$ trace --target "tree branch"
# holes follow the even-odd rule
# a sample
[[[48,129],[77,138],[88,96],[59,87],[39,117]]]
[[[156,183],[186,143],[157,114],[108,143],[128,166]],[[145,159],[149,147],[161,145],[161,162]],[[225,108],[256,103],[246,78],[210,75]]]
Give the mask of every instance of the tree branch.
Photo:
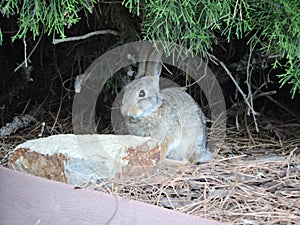
[[[107,29],[109,30],[102,30],[93,32],[80,36],[72,37],[61,39],[54,39],[52,43],[53,45],[65,42],[76,41],[89,38],[93,36],[105,34],[112,34],[116,36],[120,36],[121,34],[122,33],[115,31],[111,30]]]
[[[211,54],[207,52],[206,53],[211,59],[212,57],[212,61],[217,62],[221,65],[227,74],[231,79],[242,96],[246,105],[248,106],[251,111],[252,114],[255,115],[256,115],[256,113],[250,104],[248,100],[246,95],[245,94],[239,86],[235,79],[233,77],[231,73],[223,62],[218,59],[218,58]]]

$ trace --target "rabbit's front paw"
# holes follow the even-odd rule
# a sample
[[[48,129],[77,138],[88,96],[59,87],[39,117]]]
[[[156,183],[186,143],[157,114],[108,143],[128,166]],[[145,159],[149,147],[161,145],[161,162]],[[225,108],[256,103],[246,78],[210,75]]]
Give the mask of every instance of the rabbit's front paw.
[[[201,153],[200,157],[197,158],[194,163],[197,164],[205,163],[210,161],[213,157],[213,155],[209,150],[205,150],[207,151]]]

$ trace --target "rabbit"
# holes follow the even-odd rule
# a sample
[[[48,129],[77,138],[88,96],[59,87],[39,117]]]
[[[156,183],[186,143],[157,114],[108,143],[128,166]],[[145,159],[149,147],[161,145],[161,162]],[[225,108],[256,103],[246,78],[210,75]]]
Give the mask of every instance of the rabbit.
[[[206,147],[206,121],[203,113],[198,105],[189,94],[179,87],[171,87],[160,90],[159,84],[162,67],[161,59],[163,54],[157,52],[155,56],[155,62],[142,63],[138,72],[139,76],[125,87],[124,94],[121,106],[121,114],[126,118],[128,130],[130,134],[138,136],[149,136],[160,141],[161,149],[160,160],[164,166],[175,166],[206,162],[212,158],[212,153]]]

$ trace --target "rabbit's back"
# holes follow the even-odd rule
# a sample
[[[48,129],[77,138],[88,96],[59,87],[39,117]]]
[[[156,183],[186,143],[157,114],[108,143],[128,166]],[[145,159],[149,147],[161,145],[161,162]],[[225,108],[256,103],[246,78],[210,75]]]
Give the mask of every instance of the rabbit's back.
[[[193,129],[194,126],[190,125],[192,124],[197,125],[194,127],[201,128],[206,125],[205,124],[205,119],[203,114],[201,110],[198,105],[191,96],[181,89],[181,88],[174,87],[172,88],[168,88],[161,90],[161,92],[165,100],[170,104],[177,114],[179,114],[180,118],[180,122],[184,128],[189,129]]]
[[[200,158],[206,158],[206,154],[209,154],[206,149],[206,123],[205,118],[200,108],[191,96],[184,91],[179,88],[166,88],[161,91],[163,96],[166,101],[170,106],[171,110],[171,114],[176,115],[179,125],[179,133],[178,135],[180,140],[177,147],[173,149],[169,149],[167,157],[173,159],[179,160],[200,161],[206,161]]]

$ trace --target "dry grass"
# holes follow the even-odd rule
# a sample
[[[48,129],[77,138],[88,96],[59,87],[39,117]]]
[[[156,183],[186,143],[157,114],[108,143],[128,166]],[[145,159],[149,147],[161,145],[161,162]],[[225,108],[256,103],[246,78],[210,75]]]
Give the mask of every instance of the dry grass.
[[[300,218],[300,136],[297,129],[293,132],[289,131],[292,135],[284,134],[287,139],[279,141],[277,136],[267,135],[271,132],[267,129],[253,135],[256,143],[251,145],[243,132],[235,132],[233,127],[228,133],[226,144],[219,152],[218,156],[210,163],[179,168],[161,168],[156,170],[154,174],[128,180],[118,181],[112,183],[104,183],[92,186],[92,188],[124,197],[164,207],[178,211],[224,222],[230,222],[236,224],[299,224]]]
[[[300,157],[296,155],[294,150],[288,157],[280,158],[257,160],[247,160],[247,157],[236,157],[225,159],[217,159],[207,164],[178,168],[158,169],[155,174],[142,178],[133,178],[129,180],[116,182],[111,185],[103,184],[94,186],[93,188],[124,197],[176,210],[185,213],[218,220],[224,222],[231,222],[235,224],[299,224],[300,218]]]

